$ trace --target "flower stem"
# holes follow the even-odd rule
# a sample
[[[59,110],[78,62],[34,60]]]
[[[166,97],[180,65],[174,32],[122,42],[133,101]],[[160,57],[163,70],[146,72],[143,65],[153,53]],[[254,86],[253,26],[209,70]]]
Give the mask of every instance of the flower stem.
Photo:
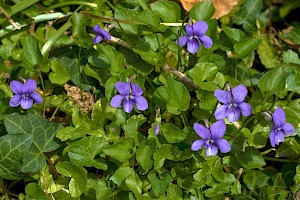
[[[86,2],[82,1],[67,1],[69,2],[64,2],[60,3],[50,6],[47,8],[45,9],[48,10],[52,10],[56,8],[67,6],[72,5],[83,5],[95,8],[97,7],[97,4],[93,3]]]
[[[149,7],[147,5],[144,1],[145,0],[138,0],[139,3],[143,10],[149,10]]]
[[[292,160],[279,158],[275,158],[266,156],[263,156],[264,159],[270,161],[278,162],[289,163],[300,163],[300,161],[298,160]]]

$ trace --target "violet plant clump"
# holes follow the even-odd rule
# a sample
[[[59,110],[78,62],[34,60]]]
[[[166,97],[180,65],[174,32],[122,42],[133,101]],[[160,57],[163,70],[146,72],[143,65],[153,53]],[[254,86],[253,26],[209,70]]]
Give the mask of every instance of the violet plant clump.
[[[284,138],[285,136],[293,134],[295,131],[295,129],[293,125],[289,123],[286,122],[286,117],[283,109],[279,107],[277,107],[272,115],[272,119],[269,138],[270,138],[270,142],[272,147],[275,147],[275,145],[279,145],[279,143],[284,141]]]
[[[25,80],[24,84],[23,84],[18,81],[13,80],[10,84],[10,88],[15,94],[11,99],[9,103],[10,106],[12,107],[16,107],[20,105],[24,109],[28,109],[32,107],[34,103],[37,104],[41,104],[42,102],[42,98],[40,94],[36,92],[35,91],[37,87],[37,84],[35,80],[33,79],[27,79],[29,80]]]
[[[187,48],[188,52],[193,53],[191,54],[197,53],[201,44],[204,48],[208,48],[212,47],[213,43],[212,39],[208,36],[204,34],[208,31],[208,26],[206,22],[204,21],[199,21],[195,23],[194,23],[191,25],[187,24],[185,27],[186,31],[186,35],[182,36],[180,36],[177,42],[180,45],[178,46],[183,46],[187,45]]]
[[[93,39],[93,44],[98,44],[102,42],[103,40],[104,37],[107,40],[111,40],[111,38],[110,34],[106,31],[102,29],[101,29],[100,25],[96,24],[93,28],[93,31],[97,34]]]
[[[218,107],[217,108],[215,112],[215,118],[219,120],[222,119],[226,118],[230,122],[234,122],[238,120],[241,114],[244,116],[250,116],[252,113],[252,108],[250,104],[245,102],[244,101],[246,97],[248,92],[246,87],[242,84],[239,85],[231,89],[231,91],[219,90],[215,90],[214,92],[214,96],[223,104]]]
[[[226,131],[226,125],[224,121],[222,120],[218,120],[209,127],[205,127],[200,124],[196,123],[195,122],[193,127],[195,131],[202,139],[203,140],[197,140],[193,142],[191,148],[193,151],[197,151],[205,146],[206,150],[206,156],[212,156],[217,155],[218,151],[219,148],[222,153],[227,153],[231,150],[231,146],[229,142],[225,139],[223,137]]]
[[[138,110],[143,111],[147,109],[148,109],[148,103],[146,99],[142,96],[143,92],[142,88],[137,84],[132,82],[128,77],[127,82],[116,82],[115,87],[119,93],[112,98],[110,104],[113,107],[117,108],[121,106],[121,105],[123,101],[123,108],[124,112],[129,113],[133,110],[135,104]]]

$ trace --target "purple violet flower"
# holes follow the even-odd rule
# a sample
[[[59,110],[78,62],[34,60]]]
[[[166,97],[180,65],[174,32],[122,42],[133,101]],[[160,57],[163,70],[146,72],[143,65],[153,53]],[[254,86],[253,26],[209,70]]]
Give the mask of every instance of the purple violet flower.
[[[123,102],[123,108],[124,112],[129,113],[133,110],[134,106],[135,103],[137,108],[137,109],[142,111],[148,109],[148,105],[147,101],[143,96],[142,98],[143,91],[141,87],[135,83],[131,82],[129,78],[127,82],[118,82],[115,84],[115,88],[117,89],[120,94],[115,95],[111,100],[110,104],[111,106],[116,108],[120,107],[122,102]]]
[[[209,36],[205,35],[204,35],[208,29],[208,26],[206,22],[204,21],[199,21],[191,25],[188,25],[188,24],[185,26],[186,30],[186,35],[182,36],[179,37],[178,41],[175,42],[178,44],[180,45],[178,46],[183,46],[187,45],[187,51],[193,54],[196,53],[199,49],[200,48],[200,44],[202,44],[204,48],[208,48],[212,47],[213,43],[212,39]]]
[[[191,148],[193,151],[197,151],[203,147],[204,145],[206,148],[206,156],[213,156],[217,154],[219,148],[222,153],[226,153],[230,151],[231,147],[229,143],[226,139],[222,139],[226,131],[226,125],[224,121],[223,120],[219,120],[212,124],[211,127],[207,128],[197,123],[194,123],[194,129],[196,132],[203,140],[195,140],[192,144]]]
[[[93,28],[93,31],[97,34],[94,38],[93,40],[93,44],[97,44],[101,42],[103,39],[104,37],[106,40],[110,40],[111,38],[110,34],[106,31],[102,29],[101,29],[100,25],[96,24]]]
[[[42,103],[42,98],[39,93],[36,93],[35,91],[37,87],[36,81],[32,79],[28,79],[28,80],[23,83],[25,84],[20,83],[19,81],[15,81],[15,80],[10,83],[10,87],[13,92],[15,94],[11,99],[9,103],[10,106],[12,107],[16,107],[20,105],[24,109],[28,109],[32,107],[33,105],[33,103],[40,104]]]
[[[216,90],[215,89],[214,95],[223,105],[220,106],[216,109],[215,114],[215,118],[219,120],[227,117],[228,121],[230,122],[234,122],[238,120],[240,116],[240,112],[243,116],[248,116],[252,114],[252,108],[250,104],[245,102],[244,101],[246,96],[248,92],[246,87],[241,84],[230,90],[232,91]]]
[[[289,135],[295,132],[295,130],[292,124],[288,123],[286,123],[286,117],[283,109],[279,107],[277,107],[272,115],[272,122],[273,122],[271,126],[270,136],[269,136],[272,147],[275,147],[275,145],[279,145],[280,142],[284,141],[284,137],[285,135]]]
[[[159,123],[155,123],[154,130],[155,135],[158,135],[160,130],[160,124]]]

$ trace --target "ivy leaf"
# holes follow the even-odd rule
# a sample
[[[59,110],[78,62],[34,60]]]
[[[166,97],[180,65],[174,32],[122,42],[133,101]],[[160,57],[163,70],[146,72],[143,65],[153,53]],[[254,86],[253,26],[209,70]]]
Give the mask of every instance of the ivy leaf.
[[[27,152],[27,155],[23,159],[23,166],[20,170],[25,173],[34,172],[32,173],[39,171],[45,164],[45,157],[43,153],[52,151],[58,148],[60,146],[55,142],[53,140],[54,136],[57,131],[61,126],[59,124],[53,123],[39,116],[29,113],[25,115],[21,115],[17,113],[6,115],[4,117],[4,123],[7,130],[8,134],[17,134],[21,133],[32,137],[32,144]]]
[[[240,11],[240,12],[233,16],[233,22],[238,25],[242,25],[245,30],[247,32],[256,30],[256,26],[255,23],[257,18],[258,18],[263,7],[263,1],[261,0],[246,0]]]
[[[59,173],[67,177],[70,177],[71,179],[69,183],[69,189],[71,197],[78,197],[86,190],[87,182],[87,172],[85,169],[85,168],[77,166],[71,162],[67,161],[65,162],[60,162],[56,164],[56,168],[58,172]]]
[[[28,134],[17,133],[15,134],[8,134],[1,137],[0,138],[0,146],[1,150],[0,159],[0,177],[10,180],[18,179],[20,176],[20,171],[22,167],[22,159],[27,153],[32,143],[32,138],[33,137]]]

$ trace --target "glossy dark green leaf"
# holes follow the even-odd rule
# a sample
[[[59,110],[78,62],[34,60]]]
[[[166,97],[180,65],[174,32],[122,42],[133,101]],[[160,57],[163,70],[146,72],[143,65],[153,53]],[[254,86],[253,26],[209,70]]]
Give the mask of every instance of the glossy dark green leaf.
[[[182,130],[177,127],[172,123],[166,122],[168,123],[164,123],[161,127],[161,131],[166,140],[170,143],[175,143],[183,141],[186,137],[186,133]]]
[[[49,152],[55,150],[60,146],[55,142],[53,140],[54,136],[58,130],[61,126],[59,124],[53,123],[37,115],[29,113],[25,115],[22,115],[15,113],[7,115],[4,116],[4,123],[8,133],[11,134],[17,134],[21,133],[32,137],[32,144],[27,152],[26,156],[22,159],[23,165],[21,171],[25,173],[32,172],[36,172],[40,170],[44,166],[46,162],[44,152]]]
[[[284,90],[286,82],[286,72],[285,72],[283,67],[278,67],[273,69],[272,69],[262,76],[262,77],[258,82],[258,86],[262,92],[269,92],[278,93],[283,90]]]
[[[257,48],[261,41],[261,40],[254,38],[248,38],[246,39],[241,41],[234,44],[234,49],[239,58],[244,58],[249,55],[252,51],[256,49],[256,46]]]
[[[93,136],[89,136],[75,142],[71,143],[67,149],[68,153],[69,156],[71,161],[78,166],[83,166],[90,167],[94,166],[98,169],[107,170],[107,167],[108,168],[106,163],[103,159],[99,158],[94,159],[96,155],[102,152],[103,148],[108,145],[108,143],[104,138]]]
[[[28,70],[32,71],[34,70],[34,66],[38,64],[42,59],[43,57],[40,51],[39,46],[39,42],[35,37],[31,36],[28,36],[26,40],[25,46],[24,46],[21,54],[22,60]]]
[[[181,113],[181,111],[185,111],[189,108],[190,102],[190,95],[188,91],[184,85],[180,82],[177,81],[170,77],[168,77],[168,87],[167,85],[168,91],[168,99],[167,106],[166,106],[168,111],[173,114],[177,114],[177,115]]]
[[[247,147],[245,151],[246,152],[240,152],[236,154],[236,157],[238,161],[244,168],[248,169],[252,169],[261,167],[266,165],[266,164],[261,154],[256,148],[252,147]]]
[[[162,178],[158,178],[155,171],[151,171],[147,176],[148,179],[152,186],[152,190],[155,196],[159,196],[166,192],[169,186],[169,185],[173,178],[172,177],[171,173],[168,171],[166,171],[158,176]]]
[[[206,21],[210,19],[214,15],[215,9],[212,3],[211,4],[211,0],[205,0],[201,2],[194,5],[190,11],[190,13],[191,17],[197,21],[201,20],[205,20]]]
[[[160,1],[150,4],[151,10],[155,13],[161,18],[163,22],[168,22],[172,23],[177,22],[180,18],[180,8],[178,4],[174,2],[171,1],[159,2]]]
[[[141,166],[143,170],[147,172],[153,166],[154,158],[153,160],[153,155],[156,150],[156,142],[154,138],[151,138],[147,140],[143,140],[136,152],[136,158],[138,162]]]
[[[134,142],[132,138],[126,138],[122,139],[119,139],[121,140],[117,143],[104,148],[103,151],[106,155],[121,162],[126,162],[132,155]]]
[[[26,199],[28,198],[29,199],[34,199],[45,200],[49,200],[49,198],[46,193],[45,193],[41,187],[41,186],[36,183],[32,182],[33,183],[30,183],[25,187]]]

